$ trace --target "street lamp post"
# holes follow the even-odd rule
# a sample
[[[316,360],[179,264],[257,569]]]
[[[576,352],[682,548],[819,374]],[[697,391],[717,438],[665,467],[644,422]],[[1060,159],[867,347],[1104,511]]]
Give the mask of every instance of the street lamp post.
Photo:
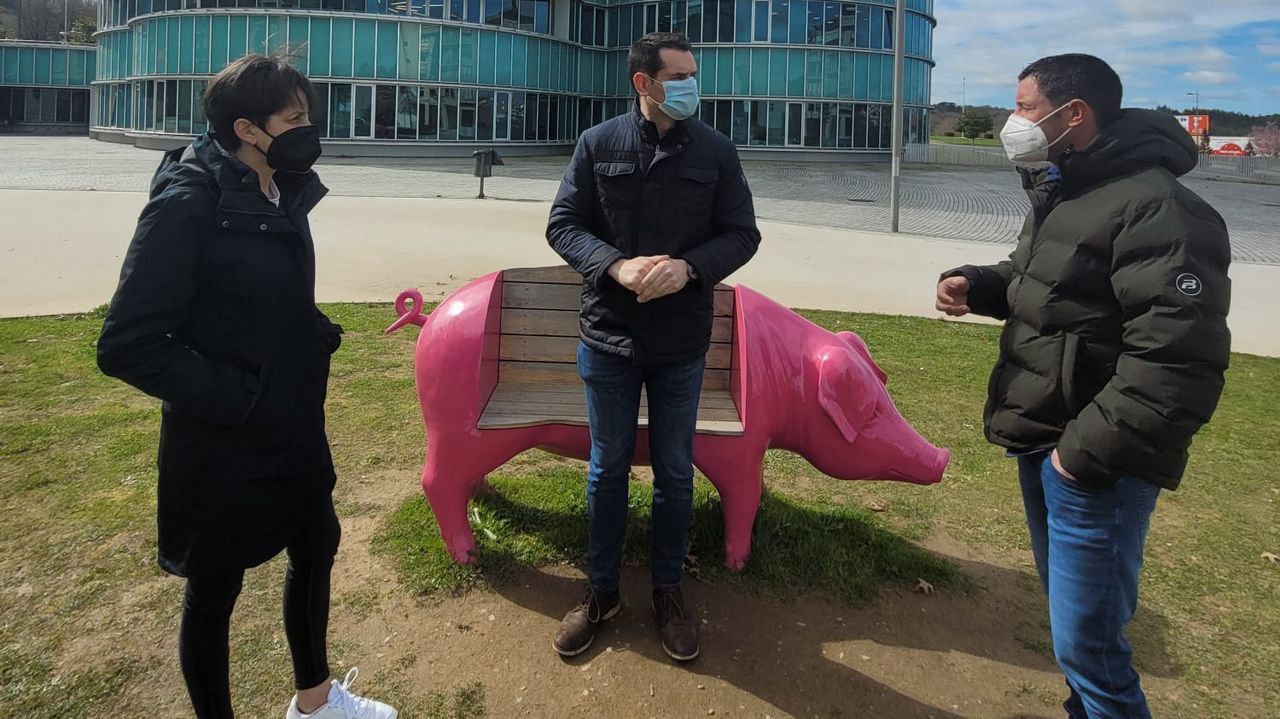
[[[890,202],[890,230],[895,234],[899,230],[901,170],[904,138],[903,115],[905,20],[905,0],[896,0],[894,52],[892,142]]]
[[[1195,114],[1200,115],[1200,94],[1198,90],[1193,92],[1187,92],[1186,95],[1195,97]]]

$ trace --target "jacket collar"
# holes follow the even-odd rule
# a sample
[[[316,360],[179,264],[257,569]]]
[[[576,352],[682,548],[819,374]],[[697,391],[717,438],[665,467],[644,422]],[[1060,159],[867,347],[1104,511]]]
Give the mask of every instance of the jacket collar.
[[[295,212],[307,215],[329,191],[313,170],[301,174],[277,172],[274,179],[282,195],[282,205],[279,209],[262,195],[257,173],[218,143],[215,135],[211,132],[197,138],[183,155],[183,161],[193,158],[209,170],[220,190],[219,214],[225,213],[286,216]]]
[[[1023,188],[1037,214],[1042,214],[1055,203],[1059,196],[1059,192],[1063,182],[1062,174],[1056,165],[1049,165],[1044,167],[1018,167],[1018,171],[1021,177]]]
[[[664,144],[674,142],[678,144],[686,144],[693,141],[688,129],[689,120],[677,121],[664,137],[659,138],[657,127],[654,123],[644,116],[640,108],[640,99],[637,95],[633,101],[631,114],[634,122],[643,140],[650,145]]]

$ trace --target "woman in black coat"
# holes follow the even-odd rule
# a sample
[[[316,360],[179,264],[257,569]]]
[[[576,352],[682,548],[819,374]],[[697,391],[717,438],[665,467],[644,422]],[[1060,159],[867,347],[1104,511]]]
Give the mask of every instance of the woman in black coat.
[[[297,692],[287,711],[287,719],[343,717],[394,719],[394,709],[350,693],[351,673],[343,684],[331,680],[326,651],[331,569],[341,533],[331,496],[336,479],[323,420],[330,356],[339,347],[342,330],[315,307],[315,260],[307,214],[327,192],[311,167],[320,154],[319,132],[307,116],[315,94],[308,79],[282,59],[250,56],[232,63],[211,82],[202,104],[212,129],[186,148],[166,154],[152,182],[151,199],[142,212],[97,346],[100,369],[162,400],[158,493],[159,566],[187,580],[180,640],[181,665],[197,718],[232,717],[228,676],[230,615],[247,569],[288,551],[284,602],[285,626],[292,653]]]

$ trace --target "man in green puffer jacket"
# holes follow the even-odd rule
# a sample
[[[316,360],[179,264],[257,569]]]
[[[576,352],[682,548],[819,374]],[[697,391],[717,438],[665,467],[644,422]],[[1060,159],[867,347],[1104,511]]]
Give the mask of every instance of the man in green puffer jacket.
[[[1018,164],[1032,207],[1011,260],[992,266],[966,266],[944,273],[937,289],[939,310],[955,317],[973,313],[1005,320],[998,359],[990,379],[985,421],[987,438],[1017,458],[1035,563],[1048,593],[1054,648],[1072,694],[1064,705],[1072,719],[1150,716],[1123,630],[1136,609],[1138,578],[1149,518],[1161,489],[1176,490],[1185,470],[1192,437],[1211,418],[1221,394],[1229,353],[1230,246],[1224,221],[1210,205],[1176,180],[1197,166],[1196,145],[1171,115],[1121,108],[1122,82],[1106,62],[1083,54],[1039,59],[1020,74],[1015,111],[1001,135],[1009,158]]]

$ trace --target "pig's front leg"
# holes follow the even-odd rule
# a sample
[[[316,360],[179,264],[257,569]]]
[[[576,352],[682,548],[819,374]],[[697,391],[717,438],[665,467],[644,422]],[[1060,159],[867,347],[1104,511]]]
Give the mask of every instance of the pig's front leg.
[[[724,515],[725,533],[725,562],[730,571],[738,571],[744,568],[750,553],[753,527],[763,489],[763,466],[764,450],[751,447],[740,437],[723,437],[701,436],[695,448],[695,462],[716,488],[720,496]]]

